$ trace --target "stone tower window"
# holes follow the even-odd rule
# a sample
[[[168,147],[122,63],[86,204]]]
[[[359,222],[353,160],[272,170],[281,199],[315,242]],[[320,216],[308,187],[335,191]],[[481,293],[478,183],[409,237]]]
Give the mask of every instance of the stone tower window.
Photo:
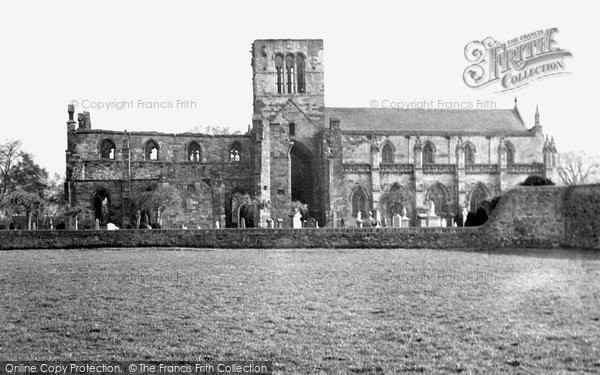
[[[114,160],[115,158],[115,149],[116,149],[115,145],[113,141],[109,139],[106,139],[101,142],[100,147],[100,157],[103,159],[110,159]]]
[[[422,160],[424,164],[433,164],[435,161],[435,149],[432,143],[428,141],[423,148],[423,158]]]
[[[363,217],[366,217],[368,211],[367,207],[368,197],[365,191],[360,188],[356,188],[352,195],[352,215],[355,216],[360,212]]]
[[[289,136],[294,136],[296,135],[295,128],[295,123],[291,122],[289,124]]]
[[[277,54],[275,57],[276,77],[276,81],[277,93],[279,94],[283,94],[284,92],[284,58],[283,54]]]
[[[476,151],[474,145],[469,142],[465,146],[464,150],[465,164],[475,164],[475,153]]]
[[[159,147],[157,142],[153,140],[148,140],[150,141],[147,141],[144,147],[144,154],[145,160],[158,160]]]
[[[306,80],[305,75],[306,57],[301,53],[296,54],[290,53],[285,54],[281,53],[277,53],[275,56],[275,68],[276,74],[275,79],[277,94],[302,94],[306,93]]]
[[[230,150],[230,162],[239,162],[241,159],[241,147],[239,143],[240,142],[234,142],[231,147]]]
[[[201,148],[199,144],[197,142],[193,141],[188,146],[187,153],[187,157],[188,161],[195,162],[200,162],[201,160]]]
[[[297,92],[300,93],[304,93],[306,92],[305,83],[305,59],[304,55],[300,54],[297,54],[296,61],[296,66],[297,74],[296,72],[297,82]]]
[[[515,164],[515,148],[513,144],[510,141],[506,141],[505,143],[507,152],[506,151],[506,156],[507,164],[510,165]]]
[[[382,150],[382,163],[394,163],[394,150],[391,144],[389,142],[384,145],[384,146]]]
[[[286,91],[289,95],[295,93],[295,56],[292,54],[288,54],[285,58],[286,83]]]

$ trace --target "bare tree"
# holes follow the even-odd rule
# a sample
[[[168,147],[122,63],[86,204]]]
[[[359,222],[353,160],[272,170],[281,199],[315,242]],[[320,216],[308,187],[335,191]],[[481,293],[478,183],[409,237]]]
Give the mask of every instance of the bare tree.
[[[11,174],[14,168],[21,159],[22,154],[21,147],[21,140],[10,140],[0,145],[0,201],[2,201],[10,191],[11,180]]]
[[[559,165],[558,170],[558,174],[562,182],[566,185],[573,185],[590,183],[598,181],[600,173],[600,162],[597,158],[591,157],[580,151],[574,151],[566,153],[560,153],[558,159]]]
[[[168,185],[164,186],[160,185],[154,190],[143,192],[138,199],[138,207],[145,211],[148,211],[156,214],[156,223],[162,228],[162,215],[165,210],[176,207],[181,204],[181,198],[179,192],[175,187]]]
[[[200,133],[214,135],[238,135],[242,133],[239,131],[235,131],[231,132],[228,127],[213,126],[207,125],[209,126],[197,126],[189,130],[189,132],[194,133]]]

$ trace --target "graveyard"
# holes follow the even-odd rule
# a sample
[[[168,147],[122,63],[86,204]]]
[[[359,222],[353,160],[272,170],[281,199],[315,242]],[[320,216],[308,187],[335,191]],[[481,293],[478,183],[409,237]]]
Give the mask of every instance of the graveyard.
[[[271,360],[275,374],[396,373],[412,372],[435,373],[506,373],[591,372],[599,370],[600,308],[597,280],[600,275],[600,261],[598,228],[600,184],[573,187],[538,186],[513,189],[503,196],[489,221],[478,227],[443,226],[432,210],[424,216],[425,227],[402,227],[402,216],[389,227],[320,228],[316,227],[228,229],[74,230],[2,231],[0,235],[0,357],[42,358],[46,360]]]

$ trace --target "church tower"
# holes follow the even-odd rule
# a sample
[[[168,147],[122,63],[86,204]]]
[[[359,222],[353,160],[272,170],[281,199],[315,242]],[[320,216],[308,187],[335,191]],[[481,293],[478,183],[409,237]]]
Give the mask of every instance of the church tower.
[[[261,155],[255,154],[256,166],[261,165],[261,175],[256,177],[256,185],[260,186],[263,195],[269,190],[272,217],[282,218],[289,223],[291,201],[299,201],[309,206],[309,215],[324,223],[324,209],[326,205],[323,192],[327,190],[323,183],[322,150],[325,128],[323,40],[284,40],[256,40],[252,47],[253,97],[255,134],[261,133],[260,140],[255,138],[256,143],[260,141],[263,145],[254,149],[261,150]]]

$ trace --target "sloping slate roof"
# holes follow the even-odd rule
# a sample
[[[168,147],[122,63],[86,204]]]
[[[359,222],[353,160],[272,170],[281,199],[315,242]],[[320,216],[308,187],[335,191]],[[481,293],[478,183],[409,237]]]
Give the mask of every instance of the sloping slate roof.
[[[340,119],[340,126],[342,130],[351,131],[388,131],[411,132],[477,132],[488,133],[511,132],[522,132],[527,130],[520,117],[517,110],[511,109],[493,109],[489,110],[481,109],[456,110],[432,109],[395,109],[373,108],[326,108],[327,117]]]

